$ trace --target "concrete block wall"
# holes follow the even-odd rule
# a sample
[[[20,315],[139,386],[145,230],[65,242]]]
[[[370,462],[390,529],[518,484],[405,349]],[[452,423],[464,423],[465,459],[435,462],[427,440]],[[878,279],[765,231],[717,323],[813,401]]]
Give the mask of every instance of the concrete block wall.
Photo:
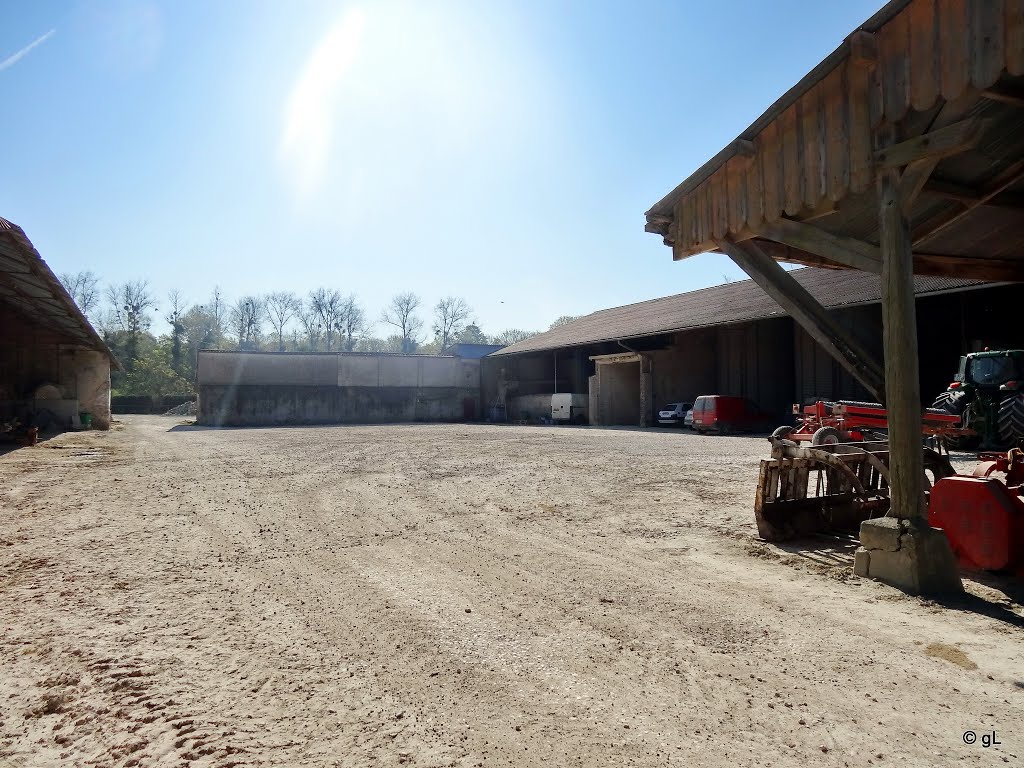
[[[200,351],[198,371],[198,423],[216,425],[236,425],[338,423],[371,423],[413,421],[451,421],[479,419],[483,414],[480,387],[480,360],[474,359],[404,355],[323,354],[319,355]]]

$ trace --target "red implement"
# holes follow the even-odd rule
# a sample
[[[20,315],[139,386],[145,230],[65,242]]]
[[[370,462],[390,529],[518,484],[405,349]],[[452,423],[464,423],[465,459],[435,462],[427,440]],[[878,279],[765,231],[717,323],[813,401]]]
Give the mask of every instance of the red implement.
[[[1024,453],[1015,449],[1006,454],[983,454],[973,476],[954,476],[938,480],[931,491],[929,507],[929,521],[932,526],[943,529],[962,567],[998,571],[1010,571],[1024,576]],[[993,472],[1006,472],[1006,483],[991,476]]]
[[[887,413],[882,404],[847,401],[818,401],[808,406],[793,405],[793,411],[798,423],[795,428],[781,427],[775,432],[776,436],[798,442],[810,441],[813,445],[839,442],[858,442],[876,438],[870,433],[888,430]],[[922,435],[961,434],[970,432],[960,428],[960,416],[933,409],[925,409],[922,414]]]

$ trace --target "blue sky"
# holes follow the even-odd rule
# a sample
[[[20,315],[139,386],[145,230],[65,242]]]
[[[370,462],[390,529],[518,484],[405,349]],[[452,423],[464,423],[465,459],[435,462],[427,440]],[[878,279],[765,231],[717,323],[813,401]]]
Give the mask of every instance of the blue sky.
[[[173,287],[199,303],[219,284],[230,298],[275,290],[306,292],[321,285],[356,294],[373,318],[398,291],[415,291],[427,309],[448,293],[466,298],[486,333],[510,328],[545,329],[552,319],[713,285],[742,275],[724,256],[704,255],[676,263],[659,237],[644,233],[644,211],[735,137],[881,5],[881,0],[664,2],[433,0],[368,0],[361,2],[238,0],[90,0],[20,4],[9,0],[0,9],[0,97],[5,106],[0,135],[5,160],[0,183],[0,214],[22,226],[55,272],[92,269],[106,281],[146,278],[161,301]]]

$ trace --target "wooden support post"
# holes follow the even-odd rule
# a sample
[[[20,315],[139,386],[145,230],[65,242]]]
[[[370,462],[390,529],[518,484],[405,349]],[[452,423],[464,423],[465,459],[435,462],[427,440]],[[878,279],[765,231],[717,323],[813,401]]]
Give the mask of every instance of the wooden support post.
[[[913,275],[913,260],[909,225],[900,195],[900,173],[895,169],[879,169],[878,181],[880,216],[880,245],[882,256],[882,306],[885,361],[885,383],[889,430],[891,515],[908,519],[924,517],[923,458],[915,293]]]
[[[880,401],[884,401],[884,382],[881,368],[842,325],[838,324],[819,302],[787,272],[750,240],[742,243],[722,240],[718,246],[742,269],[827,351]]]

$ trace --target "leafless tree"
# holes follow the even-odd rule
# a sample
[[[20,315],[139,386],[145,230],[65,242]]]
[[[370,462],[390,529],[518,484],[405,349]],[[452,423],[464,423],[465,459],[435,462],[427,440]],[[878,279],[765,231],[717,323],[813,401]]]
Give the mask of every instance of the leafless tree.
[[[559,317],[549,325],[549,330],[553,330],[558,327],[565,325],[579,319],[580,316],[564,315]]]
[[[312,308],[307,306],[300,309],[298,316],[299,321],[305,334],[309,351],[316,352],[319,346],[323,328],[322,324],[317,314]]]
[[[182,369],[181,364],[182,339],[185,329],[183,319],[186,311],[182,293],[177,289],[172,289],[168,294],[169,308],[164,320],[171,326],[172,352],[172,367],[174,371],[180,373]]]
[[[326,289],[321,287],[309,293],[309,302],[321,325],[327,351],[331,351],[335,336],[339,331],[343,303],[343,299],[339,291]]]
[[[358,303],[354,294],[350,294],[342,303],[339,324],[339,330],[342,337],[342,347],[346,353],[354,351],[359,339],[369,331],[369,327],[364,310]]]
[[[147,329],[151,322],[149,311],[157,306],[149,290],[148,282],[144,280],[137,280],[107,286],[107,300],[110,306],[110,320],[115,329],[125,333],[126,341],[125,347],[127,367],[131,368],[138,357],[138,343],[140,334]]]
[[[82,312],[87,316],[97,308],[100,299],[99,278],[91,271],[82,271],[74,273],[61,273],[59,279]]]
[[[268,319],[278,339],[278,351],[283,352],[285,348],[284,337],[285,328],[289,322],[297,316],[301,309],[301,300],[292,292],[272,292],[265,297],[265,303]]]
[[[262,327],[265,320],[265,309],[262,299],[257,296],[243,296],[231,307],[231,323],[238,340],[238,348],[252,350],[258,349],[262,334]]]
[[[536,332],[527,331],[515,328],[506,330],[494,337],[494,344],[510,345],[534,336]]]
[[[206,306],[206,310],[213,320],[215,327],[215,332],[218,338],[222,337],[226,332],[229,313],[229,309],[219,286],[215,286],[211,295],[210,300]]]
[[[382,312],[381,321],[400,330],[402,352],[409,353],[414,352],[419,342],[418,336],[423,326],[423,322],[415,313],[421,303],[420,298],[411,292],[406,292],[394,296],[389,304]]]
[[[445,353],[463,330],[472,312],[471,308],[463,298],[449,296],[441,299],[434,308],[435,318],[433,329],[439,348],[439,353]]]

